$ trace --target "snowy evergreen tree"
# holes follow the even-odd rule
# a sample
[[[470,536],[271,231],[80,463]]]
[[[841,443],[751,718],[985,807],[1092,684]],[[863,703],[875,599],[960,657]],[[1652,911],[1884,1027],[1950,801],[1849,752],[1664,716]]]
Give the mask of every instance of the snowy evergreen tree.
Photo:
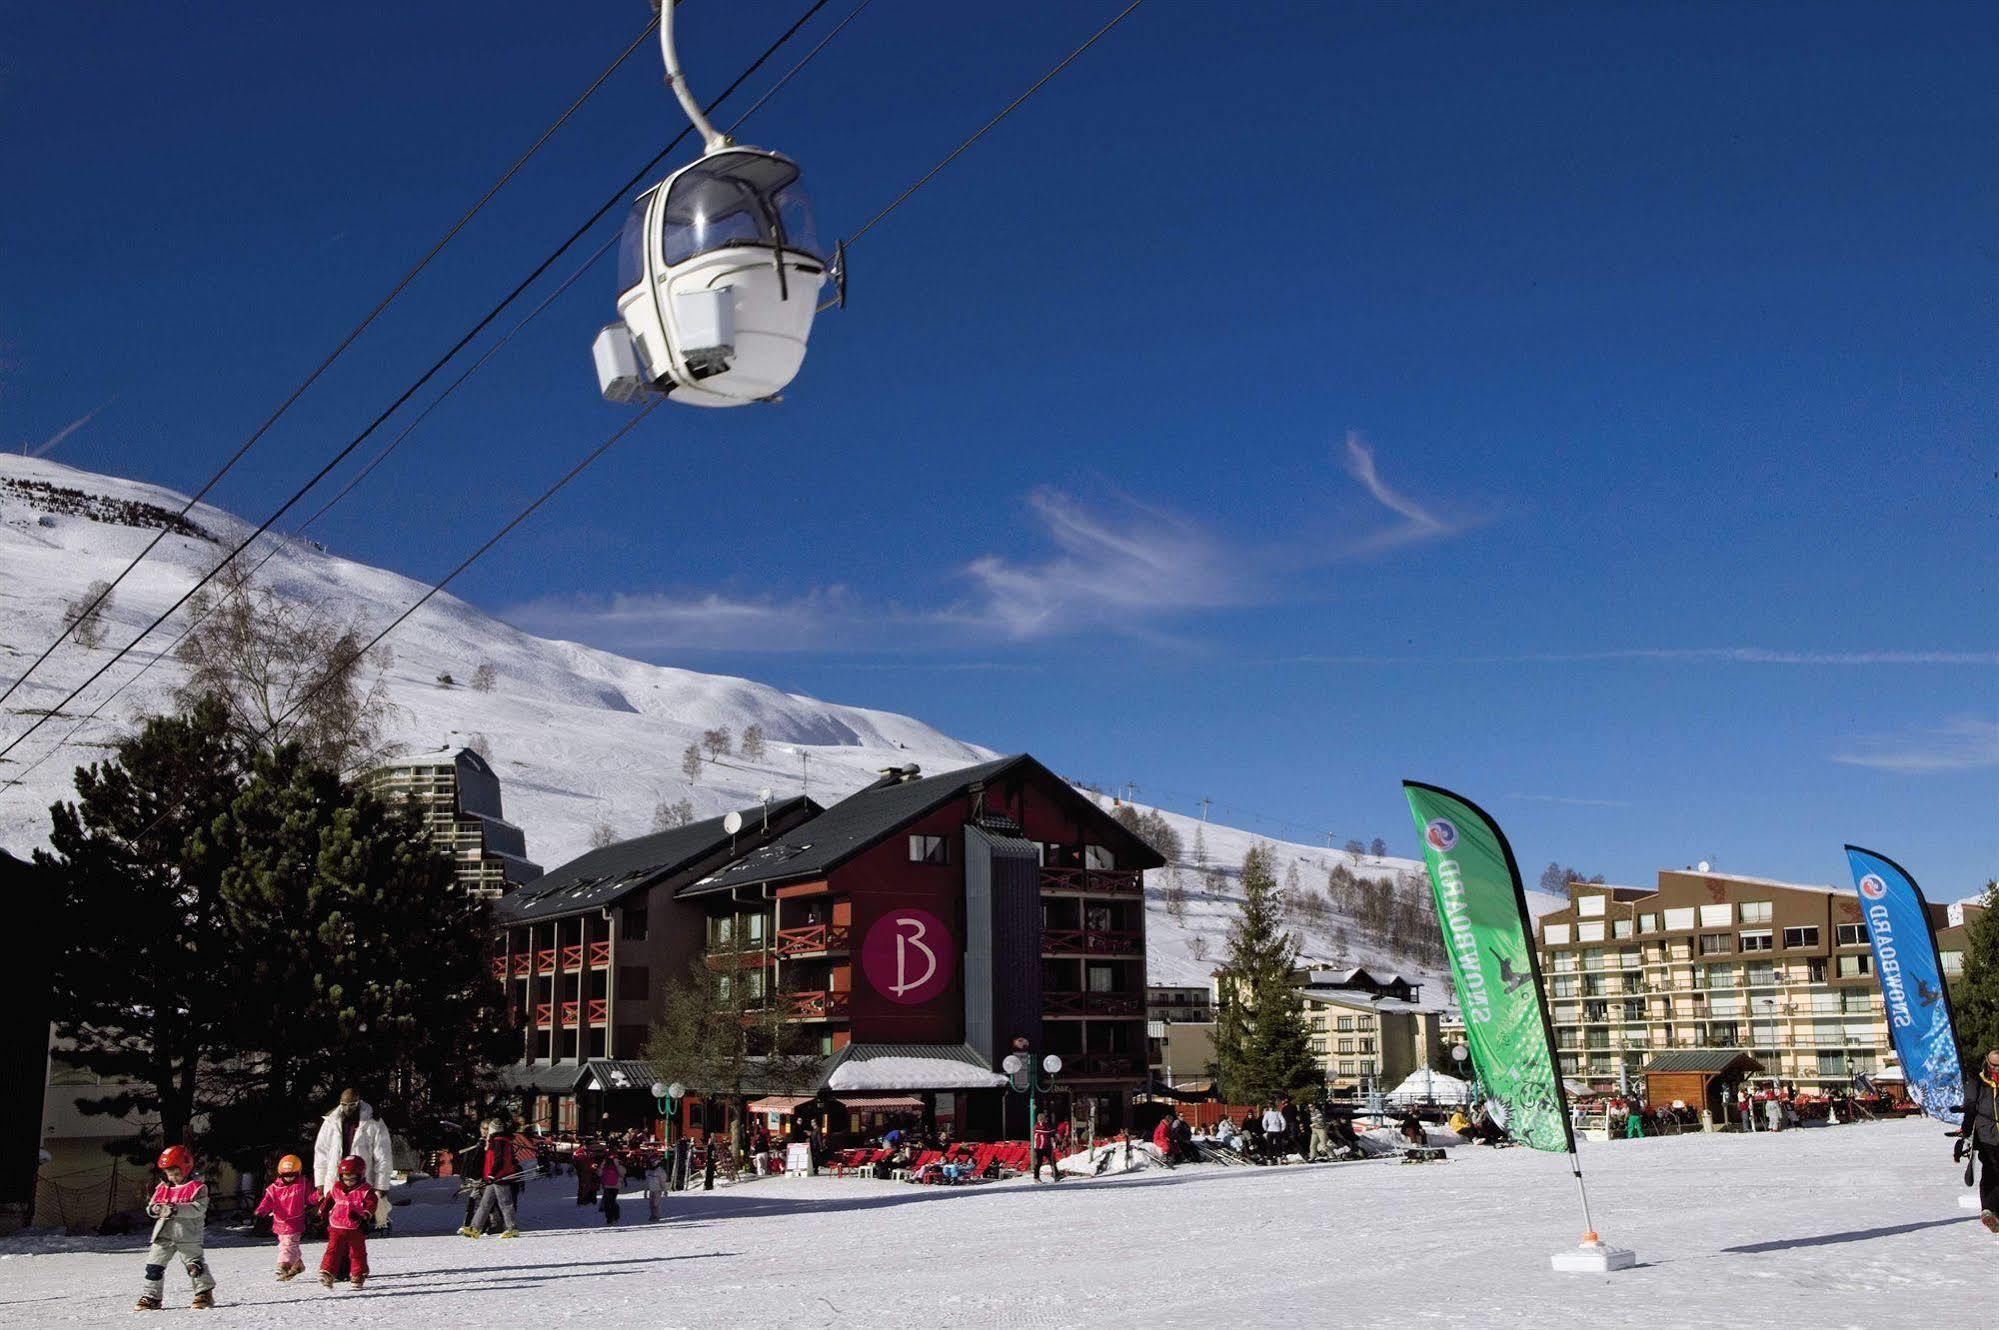
[[[1230,929],[1215,1036],[1216,1077],[1222,1100],[1232,1103],[1267,1103],[1280,1096],[1300,1095],[1323,1081],[1312,1053],[1300,997],[1291,980],[1297,956],[1297,941],[1282,927],[1284,899],[1275,877],[1272,850],[1259,843],[1246,854],[1242,870],[1243,896],[1239,916]]]
[[[1999,1047],[1999,883],[1988,881],[1982,900],[1987,910],[1970,925],[1961,978],[1949,989],[1957,1025],[1957,1034],[1964,1065],[1976,1069],[1987,1051]]]

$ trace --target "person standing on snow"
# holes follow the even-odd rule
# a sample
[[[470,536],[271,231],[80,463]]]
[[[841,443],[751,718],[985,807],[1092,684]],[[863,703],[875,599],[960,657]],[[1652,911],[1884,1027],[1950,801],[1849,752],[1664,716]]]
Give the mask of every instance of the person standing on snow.
[[[1049,1113],[1043,1112],[1038,1117],[1033,1127],[1032,1140],[1032,1168],[1035,1181],[1039,1183],[1041,1165],[1045,1158],[1053,1176],[1052,1181],[1059,1183],[1061,1176],[1058,1157],[1056,1153],[1054,1128]]]
[[[176,1255],[183,1261],[193,1287],[192,1309],[212,1309],[215,1280],[205,1261],[204,1230],[209,1200],[204,1180],[193,1175],[193,1157],[183,1145],[167,1146],[156,1162],[165,1179],[154,1191],[146,1211],[155,1220],[145,1266],[143,1292],[136,1305],[137,1310],[161,1310],[165,1267]]]
[[[1963,1111],[1959,1150],[1976,1154],[1981,1210],[1980,1221],[1989,1232],[1999,1233],[1999,1047],[1985,1052],[1978,1071],[1970,1080]]]
[[[1281,1160],[1289,1151],[1288,1124],[1281,1108],[1274,1102],[1265,1108],[1260,1123],[1269,1152],[1275,1160]]]
[[[306,1230],[306,1212],[320,1202],[322,1195],[303,1176],[303,1164],[297,1155],[286,1155],[278,1162],[276,1179],[268,1186],[254,1213],[271,1217],[278,1248],[277,1281],[287,1282],[306,1269],[300,1250],[301,1240]]]
[[[332,1289],[344,1271],[353,1290],[363,1289],[369,1273],[366,1236],[376,1225],[382,1194],[367,1182],[365,1159],[351,1155],[337,1163],[337,1180],[318,1204],[326,1217],[328,1243],[322,1257],[319,1279],[323,1288]]]
[[[393,1179],[393,1146],[387,1128],[375,1115],[371,1105],[361,1099],[357,1091],[350,1087],[341,1090],[337,1104],[325,1116],[316,1138],[313,1153],[313,1177],[315,1185],[322,1193],[329,1192],[337,1180],[340,1161],[350,1156],[359,1156],[365,1163],[367,1180],[377,1189],[386,1190]]]
[[[505,1225],[500,1238],[519,1238],[512,1186],[517,1169],[516,1155],[511,1134],[495,1119],[482,1124],[484,1147],[481,1159],[480,1193],[471,1221],[458,1232],[469,1238],[483,1237],[489,1215],[496,1206]]]

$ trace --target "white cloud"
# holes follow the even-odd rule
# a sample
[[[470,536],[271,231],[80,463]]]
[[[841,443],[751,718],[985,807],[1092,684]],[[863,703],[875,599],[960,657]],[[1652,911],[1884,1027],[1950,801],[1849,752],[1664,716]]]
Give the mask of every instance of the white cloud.
[[[1873,735],[1856,738],[1848,751],[1833,754],[1833,762],[1902,774],[1931,774],[1966,771],[1999,766],[1999,722],[1985,717],[1966,715],[1948,718],[1942,725],[1894,735]]]
[[[1412,498],[1391,487],[1380,475],[1373,451],[1357,431],[1349,431],[1345,438],[1345,470],[1363,486],[1374,500],[1401,518],[1400,523],[1360,542],[1354,552],[1380,549],[1453,535],[1464,529],[1461,525],[1446,521]]]

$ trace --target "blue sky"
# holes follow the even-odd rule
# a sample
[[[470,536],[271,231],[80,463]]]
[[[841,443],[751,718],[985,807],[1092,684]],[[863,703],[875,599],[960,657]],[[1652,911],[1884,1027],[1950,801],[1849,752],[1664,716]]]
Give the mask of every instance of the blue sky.
[[[787,403],[729,412],[662,410],[460,584],[465,596],[532,629],[922,717],[945,729],[1186,810],[1204,794],[1252,829],[1415,843],[1396,783],[1406,775],[1462,789],[1502,818],[1531,873],[1552,857],[1629,882],[1703,858],[1738,873],[1838,881],[1848,838],[1898,857],[1937,895],[1963,895],[1999,868],[1999,663],[1994,416],[1999,13],[1987,5],[1216,5],[1154,0],[854,249],[851,307],[824,317]],[[644,22],[642,3],[557,7],[501,0],[471,19],[463,6],[8,5],[0,98],[9,199],[0,228],[0,440],[79,465],[192,488]],[[878,0],[742,132],[803,162],[825,235],[848,233],[1118,8],[1108,1],[992,8]],[[426,578],[441,573],[622,418],[595,395],[587,342],[612,312],[612,274],[602,265],[507,348],[316,529],[337,551]],[[634,60],[215,494],[226,507],[261,516],[680,126],[650,50]],[[682,45],[696,90],[714,93],[805,4],[689,2]]]

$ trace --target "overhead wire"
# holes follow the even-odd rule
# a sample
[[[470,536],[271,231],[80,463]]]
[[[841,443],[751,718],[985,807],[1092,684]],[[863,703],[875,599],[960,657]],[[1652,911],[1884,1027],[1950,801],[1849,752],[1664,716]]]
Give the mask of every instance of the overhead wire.
[[[604,257],[620,237],[613,236],[596,250],[531,311],[483,352],[478,360],[451,382],[338,492],[294,529],[294,537],[306,530],[364,481],[422,422],[517,335]],[[0,796],[24,781],[33,771],[74,740],[83,728],[96,720],[110,703],[149,672],[160,660],[174,655],[181,642],[198,627],[213,610],[212,605],[182,628],[175,638],[108,694],[37,759],[0,786]],[[873,0],[862,0],[729,125],[730,133],[738,129],[782,89],[870,6]],[[249,572],[252,579],[280,552],[289,552],[290,542],[282,536]]]
[[[4,758],[64,708],[163,623],[314,488],[510,306],[672,152],[692,131],[691,127],[680,132],[645,165],[630,178],[423,373],[245,538],[134,637],[0,750],[0,758]],[[730,96],[829,2],[816,0],[708,105],[713,109]]]
[[[185,503],[175,518],[183,518],[205,497],[428,266],[465,227],[652,34],[659,22],[655,15],[639,34],[480,196],[253,431]],[[0,692],[0,704],[4,704],[74,631],[76,624],[85,621],[157,547],[176,523],[164,523],[138,554],[86,604],[26,668]]]

